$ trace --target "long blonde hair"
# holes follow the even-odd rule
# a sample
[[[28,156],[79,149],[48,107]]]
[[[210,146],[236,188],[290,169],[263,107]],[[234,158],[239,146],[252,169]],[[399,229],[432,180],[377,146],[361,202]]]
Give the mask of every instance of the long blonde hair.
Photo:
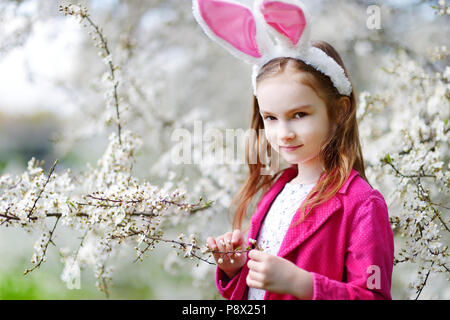
[[[323,74],[312,67],[299,60],[291,58],[276,58],[264,65],[257,78],[257,83],[265,78],[284,72],[289,64],[296,71],[304,73],[308,85],[322,98],[326,105],[328,117],[331,123],[337,124],[335,130],[330,130],[330,134],[321,147],[319,155],[324,162],[324,172],[316,185],[307,196],[301,208],[303,212],[301,218],[296,224],[300,223],[307,216],[306,209],[310,204],[309,212],[315,207],[327,201],[336,194],[348,178],[353,167],[366,182],[363,157],[360,144],[356,114],[357,104],[354,87],[349,97],[350,105],[346,110],[345,114],[340,114],[336,104],[342,97],[332,83],[329,77]],[[265,194],[283,171],[280,171],[273,175],[262,175],[261,170],[264,165],[261,161],[259,149],[265,136],[259,132],[265,127],[260,113],[257,98],[253,95],[253,113],[251,121],[251,128],[257,132],[256,138],[248,142],[246,146],[246,160],[249,167],[249,174],[242,187],[233,199],[230,208],[237,202],[236,209],[233,218],[233,229],[241,229],[243,220],[246,216],[247,209],[258,192],[262,192],[261,196]],[[314,41],[312,45],[322,50],[339,64],[344,70],[346,75],[351,82],[350,76],[340,56],[330,44],[324,41]],[[249,160],[250,154],[255,154],[255,149],[257,154],[256,163]],[[270,155],[272,147],[267,143],[265,152]]]

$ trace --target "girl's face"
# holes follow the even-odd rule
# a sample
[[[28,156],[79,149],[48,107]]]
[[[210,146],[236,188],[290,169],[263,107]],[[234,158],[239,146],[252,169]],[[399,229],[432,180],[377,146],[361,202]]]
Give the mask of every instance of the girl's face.
[[[321,145],[327,137],[330,127],[325,103],[315,92],[312,88],[300,82],[304,74],[300,72],[286,72],[261,80],[258,84],[256,92],[261,115],[264,121],[265,133],[267,139],[270,145],[290,164],[310,164],[312,162],[321,161],[318,157]],[[285,148],[291,146],[298,148]]]

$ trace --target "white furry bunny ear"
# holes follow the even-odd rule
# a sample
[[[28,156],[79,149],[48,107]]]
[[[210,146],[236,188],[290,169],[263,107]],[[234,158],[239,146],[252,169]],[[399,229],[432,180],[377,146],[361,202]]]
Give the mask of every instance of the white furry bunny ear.
[[[257,27],[254,16],[251,9],[241,4],[228,0],[193,0],[193,13],[195,18],[204,31],[212,40],[217,42],[235,56],[249,63],[255,64],[262,55],[257,42]]]

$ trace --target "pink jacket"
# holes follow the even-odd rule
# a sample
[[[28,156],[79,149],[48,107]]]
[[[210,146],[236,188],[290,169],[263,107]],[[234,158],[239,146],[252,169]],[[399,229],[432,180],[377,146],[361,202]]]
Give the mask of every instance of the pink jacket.
[[[303,222],[287,231],[277,255],[289,260],[312,274],[314,285],[313,300],[332,299],[392,299],[390,293],[394,254],[393,232],[390,225],[386,203],[381,193],[370,186],[359,174],[356,170],[352,169],[350,176],[335,196],[328,201],[314,208]],[[297,176],[297,166],[292,166],[284,171],[258,204],[257,209],[251,219],[251,224],[247,238],[256,239],[263,220],[273,201],[285,184]],[[216,284],[219,292],[224,298],[234,300],[246,300],[248,293],[246,280],[249,270],[246,263],[238,274],[230,280],[221,269],[217,267],[216,274]],[[264,300],[292,300],[297,298],[291,295],[266,292]],[[300,218],[300,210],[294,215],[293,222]]]

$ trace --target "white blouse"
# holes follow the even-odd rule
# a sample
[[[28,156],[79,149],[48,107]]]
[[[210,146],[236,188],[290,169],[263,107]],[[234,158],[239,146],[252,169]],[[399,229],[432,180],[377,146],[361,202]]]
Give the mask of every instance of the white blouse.
[[[277,195],[263,221],[257,240],[257,245],[264,250],[263,251],[273,255],[277,255],[285,235],[293,217],[303,201],[312,188],[316,185],[317,181],[311,184],[306,184],[286,183],[281,192]],[[264,289],[249,288],[248,295],[248,300],[263,300],[265,293]]]

